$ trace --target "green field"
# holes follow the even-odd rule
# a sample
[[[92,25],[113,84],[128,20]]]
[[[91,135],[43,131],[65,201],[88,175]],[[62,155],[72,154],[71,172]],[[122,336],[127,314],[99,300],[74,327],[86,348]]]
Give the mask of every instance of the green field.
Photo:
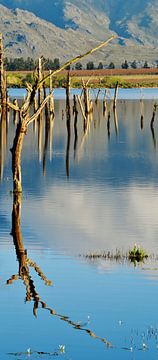
[[[83,81],[88,84],[89,87],[106,87],[111,88],[115,87],[117,81],[120,87],[124,88],[139,87],[158,87],[158,74],[145,74],[115,75],[97,76],[92,74],[87,76],[86,70],[85,72],[85,76],[75,76],[77,75],[71,77],[71,88],[78,88],[82,87]],[[34,80],[33,73],[29,72],[19,72],[7,72],[7,83],[8,87],[26,87],[26,84],[29,83],[33,84]],[[59,74],[53,77],[53,87],[57,88],[58,87],[65,87],[66,83],[66,73],[62,74]],[[47,87],[49,84],[47,81]]]

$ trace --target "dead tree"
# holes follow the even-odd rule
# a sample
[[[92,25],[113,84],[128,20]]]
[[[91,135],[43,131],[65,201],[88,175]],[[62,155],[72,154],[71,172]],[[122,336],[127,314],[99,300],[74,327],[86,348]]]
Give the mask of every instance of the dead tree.
[[[116,108],[118,93],[118,87],[119,85],[118,80],[116,83],[114,95],[113,106],[114,111]]]
[[[1,106],[1,118],[6,120],[7,122],[7,92],[6,77],[6,73],[4,67],[4,57],[3,42],[2,35],[0,32],[0,88]]]
[[[52,78],[51,74],[52,76],[52,72],[51,69],[49,74],[50,74],[49,88],[50,96],[51,94],[49,105],[50,115],[52,119],[53,119],[55,115],[54,108],[54,100],[53,89]]]

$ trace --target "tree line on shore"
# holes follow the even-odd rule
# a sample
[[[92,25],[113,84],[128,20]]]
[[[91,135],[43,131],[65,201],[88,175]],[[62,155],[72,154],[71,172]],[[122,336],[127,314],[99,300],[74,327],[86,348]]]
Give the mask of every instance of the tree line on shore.
[[[15,58],[11,59],[5,58],[4,62],[6,70],[9,71],[23,71],[21,70],[28,71],[34,71],[37,66],[37,61],[32,58],[29,57],[25,59],[22,57],[18,58]],[[89,70],[100,69],[115,69],[115,65],[114,62],[110,62],[108,66],[103,65],[103,63],[99,62],[97,66],[95,65],[93,61],[89,61],[84,67],[81,62],[77,62],[73,68],[75,70],[80,70],[85,69]],[[60,62],[59,58],[55,58],[52,60],[48,58],[48,59],[43,58],[43,66],[44,70],[55,70],[60,68]],[[126,69],[131,68],[136,69],[139,67],[136,60],[133,61],[129,63],[126,59],[121,65],[121,69]],[[145,68],[150,68],[150,67],[147,61],[145,61],[142,67]],[[71,67],[66,68],[69,70],[70,68]]]

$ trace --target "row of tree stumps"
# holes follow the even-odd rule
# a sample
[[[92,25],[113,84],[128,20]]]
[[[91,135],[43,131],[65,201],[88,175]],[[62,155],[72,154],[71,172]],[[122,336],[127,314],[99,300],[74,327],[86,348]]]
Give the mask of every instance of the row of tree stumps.
[[[74,63],[91,54],[101,48],[107,45],[117,36],[113,35],[109,38],[83,54],[79,55],[74,58],[69,60],[63,65],[58,69],[53,71],[53,72],[43,76],[42,71],[42,59],[39,59],[38,69],[37,70],[34,77],[34,81],[33,85],[29,84],[26,84],[27,95],[24,101],[21,106],[15,101],[11,104],[7,98],[6,83],[6,78],[4,69],[3,56],[3,49],[2,34],[0,40],[0,84],[1,106],[1,111],[2,119],[7,118],[7,108],[10,108],[14,110],[15,123],[17,119],[17,124],[16,131],[11,151],[12,153],[12,162],[13,184],[13,193],[22,192],[21,169],[21,156],[23,144],[24,135],[26,134],[28,126],[31,122],[35,124],[35,120],[42,121],[42,112],[45,107],[45,114],[48,121],[46,121],[46,128],[48,129],[50,126],[50,118],[54,116],[53,101],[50,83],[50,92],[47,96],[45,86],[48,79],[51,81],[52,77],[58,73],[62,70]],[[69,104],[66,109],[67,117],[67,129],[71,130],[70,129],[70,114],[68,114],[69,108]],[[44,94],[43,100],[42,98],[42,89]],[[69,97],[69,93],[67,93],[67,102]],[[69,151],[69,143],[67,149],[67,154]],[[38,92],[38,103],[36,96]],[[67,84],[67,91],[68,89],[68,82]],[[70,137],[70,130],[69,135]],[[86,118],[85,121],[86,124]]]

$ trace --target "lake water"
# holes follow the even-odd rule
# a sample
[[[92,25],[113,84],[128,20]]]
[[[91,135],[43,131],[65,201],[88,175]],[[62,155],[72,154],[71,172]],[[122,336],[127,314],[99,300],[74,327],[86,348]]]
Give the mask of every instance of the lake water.
[[[158,89],[120,90],[116,114],[113,114],[111,100],[113,92],[108,95],[107,112],[103,115],[102,99],[94,107],[94,113],[88,131],[84,135],[82,118],[79,112],[76,132],[74,128],[74,119],[71,115],[71,133],[66,126],[64,91],[55,91],[55,119],[49,134],[45,137],[45,124],[40,128],[31,124],[25,137],[22,158],[22,172],[23,192],[18,215],[20,220],[19,236],[26,252],[27,272],[21,270],[21,259],[16,246],[12,214],[13,207],[11,163],[11,154],[9,150],[12,146],[15,130],[11,113],[8,129],[1,125],[0,134],[0,171],[1,175],[0,196],[0,304],[1,313],[0,342],[0,359],[48,359],[57,357],[69,360],[91,359],[125,360],[158,359],[158,319],[157,310],[158,288],[158,219],[158,111],[156,114],[153,129],[150,125],[155,104],[158,98]],[[118,249],[125,253],[136,244],[141,246],[150,254],[155,254],[154,258],[134,266],[127,261],[106,260],[101,257],[93,260],[84,256],[91,253],[114,252]],[[13,89],[9,91],[11,97],[24,97],[23,91]]]

